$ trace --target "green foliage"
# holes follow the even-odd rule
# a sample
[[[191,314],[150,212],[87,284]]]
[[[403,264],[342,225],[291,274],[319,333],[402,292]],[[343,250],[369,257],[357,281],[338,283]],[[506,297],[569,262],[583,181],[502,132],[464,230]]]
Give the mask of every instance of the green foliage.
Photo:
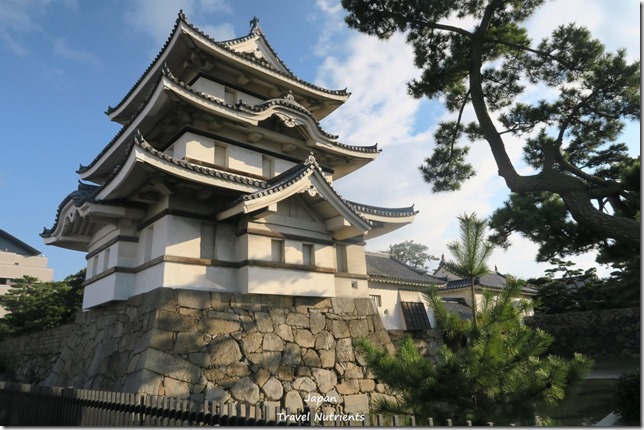
[[[462,336],[471,339],[466,346],[449,348],[446,344],[439,348],[436,366],[420,355],[410,338],[406,338],[394,356],[363,339],[356,344],[364,354],[369,367],[380,381],[384,382],[398,394],[401,400],[396,402],[381,400],[372,405],[379,413],[412,414],[419,418],[470,420],[477,426],[491,421],[498,425],[533,425],[537,402],[543,401],[551,405],[561,401],[590,370],[592,361],[577,353],[571,361],[554,356],[542,356],[552,342],[552,337],[543,331],[525,326],[519,317],[529,304],[517,300],[523,283],[510,278],[507,286],[496,299],[488,293],[478,314],[479,325],[477,329],[470,320],[463,320],[446,309],[435,288],[428,290],[427,297],[435,311],[439,325],[445,336],[452,338]]]
[[[0,296],[0,306],[4,307],[8,313],[0,320],[0,336],[14,336],[55,327],[73,320],[76,314],[80,310],[82,303],[82,290],[80,286],[84,278],[85,268],[76,274],[68,276],[63,282],[41,282],[36,278],[28,276],[15,280],[14,284],[5,295]]]
[[[614,269],[609,278],[605,280],[604,287],[617,293],[612,299],[620,302],[613,306],[637,306],[640,302],[640,244],[606,240],[596,233],[580,225],[570,218],[564,201],[556,194],[548,193],[527,193],[523,194],[512,194],[503,207],[496,210],[490,219],[490,225],[496,232],[489,239],[506,249],[510,245],[509,236],[517,232],[540,246],[536,261],[560,260],[564,256],[580,254],[593,250],[598,251],[597,263],[612,265]],[[618,162],[607,164],[606,168],[613,171],[610,175],[615,177],[627,192],[619,210],[622,215],[639,220],[640,192],[640,161],[622,160]]]
[[[395,244],[390,245],[388,252],[399,260],[412,267],[418,270],[425,272],[427,271],[427,262],[433,260],[439,260],[434,256],[430,255],[428,252],[428,247],[422,244],[414,242],[413,240],[409,240]]]
[[[538,288],[535,298],[535,312],[539,313],[552,314],[576,311],[583,311],[637,306],[639,302],[639,282],[635,291],[624,282],[616,283],[610,278],[606,280],[597,278],[594,267],[585,271],[574,268],[575,263],[555,258],[549,262],[556,267],[546,270],[546,276],[538,279],[532,279],[528,282]]]
[[[638,369],[626,373],[621,376],[618,381],[617,390],[615,397],[615,410],[622,418],[623,424],[636,425],[641,425],[641,371]]]
[[[493,251],[494,245],[485,238],[487,222],[477,217],[476,213],[464,214],[458,216],[459,224],[460,241],[453,241],[448,243],[447,247],[454,259],[444,262],[447,270],[456,275],[464,278],[471,279],[490,272],[487,262]]]
[[[623,178],[640,158],[629,156],[627,146],[618,141],[627,121],[640,121],[640,61],[629,62],[623,49],[611,54],[587,29],[573,24],[560,26],[546,39],[533,43],[523,23],[543,4],[543,0],[436,0],[341,0],[348,13],[346,21],[351,28],[386,40],[397,32],[403,33],[414,51],[414,63],[421,70],[420,77],[407,84],[411,96],[442,100],[453,117],[438,125],[434,137],[435,149],[418,169],[435,192],[458,190],[463,182],[476,174],[475,167],[468,162],[469,144],[479,144],[483,139],[490,148],[500,175],[512,193],[508,207],[503,207],[503,233],[517,231],[547,245],[543,250],[543,258],[562,247],[569,252],[583,252],[584,247],[592,247],[608,238],[638,246],[640,238],[639,193]],[[523,141],[524,159],[534,171],[519,175],[506,147],[517,138]],[[545,233],[554,231],[532,220],[541,218],[545,214],[548,223],[564,229],[553,240]],[[529,90],[546,87],[547,99],[532,101]],[[464,110],[472,107],[477,121],[463,125]],[[462,18],[469,25],[460,27],[453,17]],[[530,215],[526,221],[520,217],[524,214]],[[531,206],[540,210],[530,213]]]
[[[476,311],[477,303],[475,293],[475,278],[490,272],[487,262],[493,251],[494,245],[485,238],[487,222],[477,217],[476,213],[470,214],[463,214],[458,217],[459,223],[460,241],[453,241],[447,244],[448,249],[454,258],[443,263],[446,269],[450,272],[465,279],[469,279],[471,284],[470,289],[471,303],[474,310],[473,321],[474,327],[476,327],[478,317]]]

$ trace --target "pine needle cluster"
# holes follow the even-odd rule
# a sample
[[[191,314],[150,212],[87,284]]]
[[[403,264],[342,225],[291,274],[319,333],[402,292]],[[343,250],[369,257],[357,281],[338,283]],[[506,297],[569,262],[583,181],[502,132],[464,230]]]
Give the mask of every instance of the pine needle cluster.
[[[445,337],[458,342],[448,342],[437,350],[437,363],[433,364],[419,353],[410,336],[404,340],[394,356],[378,348],[365,339],[358,341],[358,347],[364,354],[368,365],[378,379],[397,393],[398,401],[379,400],[371,407],[381,413],[412,414],[421,419],[432,418],[436,420],[455,419],[461,422],[471,420],[474,425],[484,425],[490,421],[498,425],[534,425],[537,403],[555,404],[561,401],[589,371],[593,361],[577,353],[571,360],[544,354],[554,339],[544,331],[523,325],[522,318],[528,304],[518,299],[522,283],[510,277],[506,288],[498,295],[486,294],[478,312],[478,327],[474,327],[472,320],[462,319],[446,309],[435,288],[428,291],[425,296],[435,311],[437,321]]]

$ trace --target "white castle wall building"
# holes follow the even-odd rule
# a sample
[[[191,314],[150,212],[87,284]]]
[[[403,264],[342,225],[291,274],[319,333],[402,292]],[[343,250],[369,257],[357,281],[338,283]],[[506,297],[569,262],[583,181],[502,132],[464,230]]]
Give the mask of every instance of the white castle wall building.
[[[87,252],[87,272],[83,306],[86,310],[113,301],[121,301],[160,287],[254,294],[273,294],[316,297],[369,297],[364,248],[366,241],[412,222],[417,212],[412,207],[380,208],[343,199],[332,184],[375,159],[381,153],[377,146],[361,147],[339,142],[337,137],[322,129],[319,122],[350,98],[346,90],[329,90],[301,80],[279,59],[254,18],[249,35],[228,41],[216,41],[196,28],[181,13],[169,38],[160,53],[121,101],[107,111],[109,118],[123,127],[89,164],[79,168],[80,186],[62,201],[53,226],[41,233],[46,244]]]

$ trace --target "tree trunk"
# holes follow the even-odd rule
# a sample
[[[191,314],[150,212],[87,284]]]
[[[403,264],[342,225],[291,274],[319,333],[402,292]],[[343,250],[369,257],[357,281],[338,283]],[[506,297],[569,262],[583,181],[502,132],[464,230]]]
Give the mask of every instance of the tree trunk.
[[[475,278],[471,278],[471,290],[472,312],[472,318],[474,330],[476,332],[478,331],[477,320],[477,306],[475,290]]]
[[[479,27],[472,40],[472,47],[469,79],[472,104],[483,135],[489,145],[498,169],[498,174],[503,177],[509,189],[514,192],[548,191],[558,194],[562,199],[576,222],[598,233],[603,237],[610,238],[628,243],[639,243],[641,238],[640,222],[636,220],[618,216],[611,215],[600,210],[594,206],[586,183],[581,179],[568,174],[547,169],[536,175],[522,176],[518,174],[506,150],[504,142],[488,112],[481,80],[482,56],[482,45],[486,30],[492,16],[493,7],[489,5]]]

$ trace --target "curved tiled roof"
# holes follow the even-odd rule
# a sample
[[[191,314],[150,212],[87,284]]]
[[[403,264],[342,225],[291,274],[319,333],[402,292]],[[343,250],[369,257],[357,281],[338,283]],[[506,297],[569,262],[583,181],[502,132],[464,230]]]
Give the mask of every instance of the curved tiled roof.
[[[143,110],[152,96],[161,79],[165,77],[181,87],[202,98],[208,101],[239,112],[243,111],[262,112],[273,106],[284,106],[289,107],[305,114],[312,120],[321,134],[333,140],[337,139],[338,136],[329,133],[322,129],[320,122],[315,118],[311,112],[296,102],[286,98],[268,100],[254,105],[247,104],[242,101],[238,102],[235,105],[226,103],[220,99],[194,89],[189,85],[180,80],[173,75],[167,67],[164,67],[156,82],[150,89],[144,100],[139,106],[136,112],[132,114],[128,120],[111,140],[87,166],[80,165],[76,173],[82,173],[88,170],[97,163],[100,159],[122,135]],[[333,146],[361,153],[378,153],[377,145],[364,147],[342,144],[338,142],[332,142]]]
[[[266,181],[228,172],[214,168],[202,166],[172,157],[165,153],[154,148],[139,135],[138,140],[135,136],[134,142],[135,144],[158,158],[172,163],[183,168],[199,173],[237,183],[249,185],[261,188],[265,188],[269,186]]]
[[[321,87],[303,80],[298,77],[287,68],[265,38],[264,39],[267,45],[274,55],[287,71],[286,73],[276,68],[272,65],[264,61],[257,59],[255,56],[238,52],[230,47],[254,37],[254,27],[249,35],[228,41],[218,42],[188,21],[188,20],[182,9],[179,13],[172,30],[166,41],[161,49],[150,64],[132,87],[115,107],[108,106],[105,113],[109,115],[125,102],[132,94],[145,77],[152,69],[168,46],[179,26],[182,22],[194,31],[211,42],[230,53],[234,55],[256,64],[313,89],[333,95],[346,96],[350,95],[345,89],[341,90],[332,90]]]
[[[365,253],[367,268],[367,274],[371,277],[384,279],[398,283],[429,285],[444,285],[447,280],[427,274],[410,266],[389,254],[381,253],[377,253],[366,251]]]
[[[257,192],[243,195],[228,205],[224,210],[234,206],[243,201],[248,201],[260,198],[286,189],[306,177],[311,171],[316,170],[323,176],[324,172],[313,155],[310,155],[307,159],[287,170],[281,174],[272,178],[267,183],[269,188]],[[368,224],[373,225],[371,221],[368,220],[355,210],[353,206],[347,201],[340,196],[331,183],[326,181],[329,188],[335,195],[344,204],[358,217]]]
[[[254,186],[260,188],[266,188],[270,185],[265,181],[227,172],[213,168],[205,167],[172,157],[154,148],[138,133],[129,144],[121,160],[112,170],[102,185],[92,185],[79,182],[78,189],[69,194],[59,205],[53,227],[49,229],[44,228],[41,237],[47,237],[55,230],[60,218],[61,211],[71,199],[77,208],[86,202],[95,202],[94,197],[108,185],[121,170],[135,145],[141,148],[159,159],[167,161],[186,169],[199,173],[233,182]],[[101,204],[109,204],[109,202],[100,201]]]
[[[105,113],[109,115],[125,102],[129,96],[133,93],[136,88],[142,81],[148,73],[153,67],[159,59],[165,50],[168,46],[178,28],[181,21],[187,22],[185,15],[181,9],[175,21],[173,28],[160,51],[157,54],[150,64],[143,73],[137,80],[135,83],[121,100],[115,107],[108,106],[108,107]]]
[[[479,277],[475,278],[475,285],[485,288],[490,288],[496,290],[500,290],[504,288],[506,284],[506,276],[496,271],[488,273]],[[450,290],[471,287],[471,281],[468,279],[457,279],[449,281],[445,287],[440,290]],[[537,291],[529,287],[523,287],[520,292],[527,294],[533,294]]]
[[[43,231],[39,234],[42,238],[49,237],[57,227],[60,220],[61,213],[64,207],[71,201],[73,202],[74,206],[79,207],[84,203],[88,201],[93,201],[94,197],[98,192],[100,188],[99,186],[79,182],[77,190],[73,191],[65,197],[58,207],[54,223],[52,227],[50,228],[43,227]]]
[[[237,45],[242,43],[253,39],[257,36],[262,36],[264,41],[274,57],[279,61],[280,65],[285,69],[292,78],[296,78],[295,74],[290,70],[278,55],[277,53],[264,36],[263,32],[259,26],[259,19],[255,16],[251,21],[251,28],[250,33],[244,36],[226,41],[218,42],[221,45],[227,47]],[[201,32],[205,36],[214,41],[213,39]],[[248,56],[247,54],[243,54],[241,55]]]
[[[348,201],[349,204],[359,211],[373,215],[391,217],[405,217],[412,216],[418,214],[418,211],[414,210],[414,205],[409,207],[395,208],[386,208],[374,206],[367,205],[359,203]]]
[[[88,165],[80,165],[76,172],[76,173],[80,174],[88,170],[97,163],[104,154],[111,148],[138,116],[148,103],[155,89],[158,85],[164,75],[163,72],[157,79],[155,83],[148,92],[145,98],[138,108],[110,141],[97,155]]]

